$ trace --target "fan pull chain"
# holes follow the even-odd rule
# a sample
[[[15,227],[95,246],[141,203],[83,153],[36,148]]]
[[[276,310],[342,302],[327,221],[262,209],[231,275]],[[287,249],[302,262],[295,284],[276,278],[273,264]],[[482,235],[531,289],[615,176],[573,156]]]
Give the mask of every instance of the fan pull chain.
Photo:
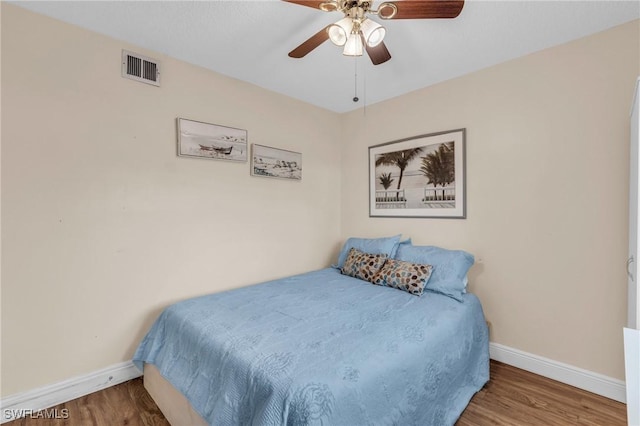
[[[358,57],[354,56],[354,93],[353,102],[358,102],[359,100],[358,96],[357,95],[357,58]]]
[[[362,70],[363,76],[363,111],[364,115],[366,115],[367,95],[367,80],[366,65],[364,65]]]

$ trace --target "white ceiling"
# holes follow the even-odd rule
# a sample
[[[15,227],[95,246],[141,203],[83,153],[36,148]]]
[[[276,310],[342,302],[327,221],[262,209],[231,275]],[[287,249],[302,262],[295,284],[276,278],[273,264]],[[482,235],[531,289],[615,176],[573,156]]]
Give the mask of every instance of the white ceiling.
[[[343,56],[340,48],[326,42],[303,59],[288,58],[287,53],[322,28],[343,16],[338,12],[326,13],[310,8],[275,0],[237,1],[72,1],[16,2],[20,6],[191,63],[336,112],[346,112],[490,66],[498,63],[609,28],[640,17],[640,1],[601,1],[495,1],[467,0],[459,18],[439,20],[394,20],[382,22],[387,29],[385,42],[392,56],[392,60],[374,67],[367,56],[355,59]],[[352,102],[356,87],[356,79],[359,103]]]

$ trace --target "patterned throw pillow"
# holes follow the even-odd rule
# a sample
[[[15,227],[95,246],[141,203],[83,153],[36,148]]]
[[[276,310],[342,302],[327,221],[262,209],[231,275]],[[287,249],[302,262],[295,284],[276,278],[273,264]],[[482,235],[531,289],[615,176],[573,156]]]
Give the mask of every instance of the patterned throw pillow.
[[[342,274],[363,280],[370,281],[375,274],[381,269],[388,258],[387,254],[373,254],[365,253],[355,248],[351,248],[341,269]]]
[[[393,259],[389,259],[371,281],[373,284],[395,288],[406,291],[409,293],[420,296],[422,294],[427,282],[431,276],[433,269],[433,265],[417,264]]]

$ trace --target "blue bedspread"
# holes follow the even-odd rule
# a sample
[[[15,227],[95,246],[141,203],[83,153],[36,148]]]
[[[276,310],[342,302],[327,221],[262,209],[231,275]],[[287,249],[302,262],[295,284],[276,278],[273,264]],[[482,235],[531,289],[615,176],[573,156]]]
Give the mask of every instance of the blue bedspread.
[[[154,364],[165,378],[184,394],[198,413],[212,425],[451,425],[455,422],[472,397],[489,379],[488,332],[479,300],[473,294],[464,294],[463,303],[435,293],[425,293],[420,298],[392,288],[382,287],[342,275],[335,268],[317,271],[243,288],[183,301],[166,308],[138,347],[134,360],[140,369],[144,362]]]

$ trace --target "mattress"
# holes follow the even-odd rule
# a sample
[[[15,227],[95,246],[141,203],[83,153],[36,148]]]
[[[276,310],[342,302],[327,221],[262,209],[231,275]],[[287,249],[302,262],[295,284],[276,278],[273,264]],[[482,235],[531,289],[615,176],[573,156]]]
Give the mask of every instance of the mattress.
[[[210,425],[305,425],[324,424],[345,425],[376,424],[450,425],[455,422],[472,397],[489,379],[488,332],[479,300],[472,294],[465,294],[462,303],[440,294],[425,292],[421,297],[341,275],[335,268],[317,271],[179,302],[165,309],[138,347],[133,361],[141,368],[144,363],[152,364],[161,376],[188,400],[191,407]]]

